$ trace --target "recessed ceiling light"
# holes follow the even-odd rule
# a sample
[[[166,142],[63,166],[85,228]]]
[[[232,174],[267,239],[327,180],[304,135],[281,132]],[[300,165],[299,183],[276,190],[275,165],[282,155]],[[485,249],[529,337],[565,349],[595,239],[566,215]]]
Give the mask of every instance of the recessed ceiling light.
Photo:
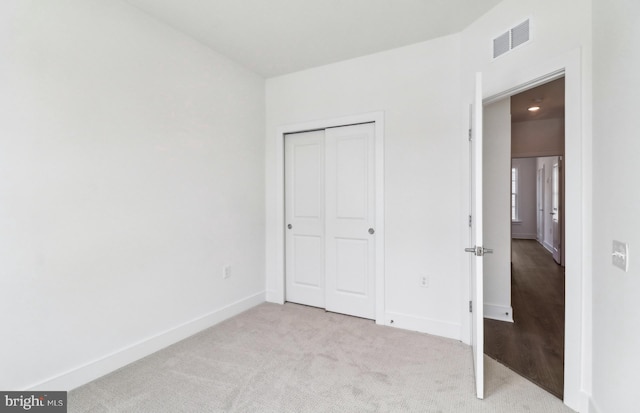
[[[539,106],[533,106],[528,108],[528,111],[535,112],[541,109],[540,108]]]

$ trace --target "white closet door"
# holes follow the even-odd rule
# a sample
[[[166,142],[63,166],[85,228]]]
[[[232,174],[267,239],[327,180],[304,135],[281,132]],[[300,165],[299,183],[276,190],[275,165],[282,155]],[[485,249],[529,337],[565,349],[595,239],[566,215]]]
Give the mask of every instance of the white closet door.
[[[285,221],[287,226],[285,238],[286,262],[285,260],[286,301],[325,308],[325,217],[325,206],[324,131],[303,132],[285,135]]]
[[[375,223],[374,148],[375,128],[373,123],[326,129],[325,138],[326,153],[325,157],[326,173],[326,234],[325,238],[326,252],[326,289],[325,300],[327,310],[371,319],[375,319]]]

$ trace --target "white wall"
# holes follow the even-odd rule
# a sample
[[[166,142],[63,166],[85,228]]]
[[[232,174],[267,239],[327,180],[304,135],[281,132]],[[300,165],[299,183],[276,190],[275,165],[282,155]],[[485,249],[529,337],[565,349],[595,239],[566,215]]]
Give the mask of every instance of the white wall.
[[[267,220],[267,278],[268,298],[273,299],[278,295],[276,255],[278,251],[277,236],[282,229],[275,226],[278,214],[276,184],[282,177],[276,174],[277,128],[282,125],[314,120],[319,120],[377,111],[385,111],[385,249],[386,323],[399,327],[410,328],[460,339],[463,306],[460,298],[462,266],[459,251],[461,230],[466,227],[466,214],[461,203],[460,184],[468,178],[463,174],[460,154],[467,146],[466,134],[460,128],[458,113],[460,99],[459,88],[460,77],[459,36],[450,36],[432,41],[304,71],[267,80],[267,151],[266,156]],[[422,275],[429,276],[429,288],[420,288],[419,282]]]
[[[2,324],[0,389],[17,390],[35,386],[60,389],[71,388],[190,334],[230,314],[264,300],[264,80],[119,1],[81,0],[32,1],[5,0],[0,5],[0,206],[0,311]],[[232,264],[231,278],[223,282],[221,272],[223,264]]]
[[[567,184],[566,205],[571,214],[567,214],[567,261],[566,274],[567,296],[565,379],[565,403],[577,410],[585,404],[590,392],[590,316],[588,312],[591,290],[590,280],[591,266],[591,192],[591,163],[591,4],[582,0],[542,0],[534,2],[523,2],[519,0],[504,0],[462,32],[462,92],[463,100],[460,110],[461,123],[465,124],[468,117],[468,103],[472,102],[474,72],[483,72],[485,97],[491,96],[563,68],[566,70],[566,110]],[[531,19],[533,37],[530,42],[495,60],[491,58],[492,39],[526,19]],[[468,284],[460,291],[467,300]],[[467,272],[466,259],[461,252],[460,257]],[[461,238],[461,245],[467,239]]]
[[[517,0],[504,0],[462,32],[462,53],[464,93],[472,86],[473,79],[468,79],[468,73],[483,72],[484,78],[484,93],[487,97],[503,91],[504,84],[517,84],[522,77],[538,73],[541,69],[551,65],[556,58],[560,58],[568,52],[577,49],[582,49],[585,64],[589,62],[591,25],[591,5],[583,0],[543,0],[528,3]],[[497,59],[492,59],[492,39],[502,34],[515,25],[522,22],[527,18],[531,19],[532,40]]]
[[[518,168],[518,222],[513,222],[511,226],[511,234],[512,238],[528,239],[536,239],[537,225],[537,181],[536,158],[514,158],[511,165]]]
[[[640,37],[640,28],[637,23],[640,15],[640,2],[633,0],[594,0],[594,91],[593,95],[594,179],[594,239],[592,256],[594,268],[593,291],[593,409],[601,413],[610,412],[635,411],[638,407],[637,399],[640,339],[640,308],[637,303],[640,292],[640,217],[638,213],[640,202],[640,191],[634,180],[640,172],[640,142],[638,130],[637,99],[640,88],[640,51],[636,43]],[[630,270],[626,273],[611,264],[611,250],[613,239],[629,243],[630,253]]]
[[[511,126],[510,99],[506,98],[484,107],[483,126],[483,238],[484,246],[493,249],[494,253],[485,255],[483,268],[484,278],[484,303],[485,317],[505,321],[512,321],[511,295],[511,203],[510,199],[511,155]]]
[[[563,118],[553,118],[528,121],[512,123],[512,157],[536,157],[556,155],[561,155],[564,151],[564,130],[565,126]]]

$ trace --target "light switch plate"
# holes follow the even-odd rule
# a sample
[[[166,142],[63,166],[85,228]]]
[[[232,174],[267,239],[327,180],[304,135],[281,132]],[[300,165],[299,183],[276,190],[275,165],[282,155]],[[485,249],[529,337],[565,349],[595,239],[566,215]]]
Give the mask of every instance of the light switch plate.
[[[619,241],[613,240],[612,249],[612,264],[615,266],[620,268],[626,272],[628,271],[629,259],[629,253],[628,244]]]

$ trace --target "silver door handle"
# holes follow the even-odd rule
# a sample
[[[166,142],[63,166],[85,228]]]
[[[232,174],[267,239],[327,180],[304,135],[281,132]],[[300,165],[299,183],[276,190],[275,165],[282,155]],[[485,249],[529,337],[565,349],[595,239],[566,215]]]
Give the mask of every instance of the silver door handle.
[[[288,224],[287,227],[288,229],[292,229],[292,224]]]
[[[372,228],[369,228],[368,231],[369,234],[374,234],[375,232],[376,231]]]
[[[465,248],[465,252],[475,253],[474,254],[474,255],[479,256],[484,256],[486,254],[491,254],[493,253],[493,249],[486,248],[478,246],[474,247],[468,248]]]

